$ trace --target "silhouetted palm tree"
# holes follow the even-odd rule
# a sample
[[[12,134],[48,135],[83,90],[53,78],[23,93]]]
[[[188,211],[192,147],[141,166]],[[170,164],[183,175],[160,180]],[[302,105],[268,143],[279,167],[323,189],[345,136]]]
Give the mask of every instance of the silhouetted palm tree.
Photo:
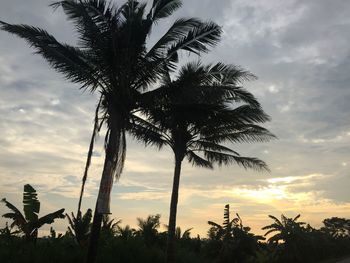
[[[186,229],[183,233],[182,230],[180,227],[176,227],[175,234],[175,238],[178,239],[190,239],[191,231],[193,228]]]
[[[172,80],[168,74],[162,80],[163,86],[156,90],[146,93],[143,98],[144,103],[154,105],[145,109],[144,113],[148,118],[145,125],[148,129],[146,131],[133,129],[132,133],[139,139],[143,139],[145,134],[149,135],[145,143],[155,144],[160,148],[166,145],[170,146],[175,156],[175,167],[170,209],[167,254],[167,262],[174,262],[174,242],[176,223],[176,216],[181,167],[182,161],[186,157],[193,165],[212,169],[214,163],[221,165],[237,164],[245,168],[252,168],[258,170],[268,170],[267,165],[257,158],[243,157],[231,149],[220,143],[227,142],[242,142],[267,141],[274,137],[269,131],[255,124],[265,122],[270,119],[263,111],[253,95],[239,86],[243,80],[254,78],[252,74],[235,66],[218,63],[214,65],[204,66],[199,63],[190,63],[181,69],[176,80]],[[239,102],[241,106],[235,107],[233,102]]]
[[[157,239],[158,229],[160,226],[160,215],[158,214],[156,215],[149,215],[146,219],[138,218],[137,219],[138,223],[137,223],[139,228],[135,233],[137,235],[142,237],[147,245],[151,245],[155,243]]]
[[[146,39],[150,34],[153,26],[160,20],[169,16],[182,5],[180,0],[154,0],[149,11],[146,15],[146,4],[133,0],[129,0],[118,8],[110,2],[103,0],[62,0],[53,4],[54,7],[62,7],[69,20],[74,22],[79,38],[78,48],[60,43],[51,35],[42,29],[26,25],[13,25],[0,21],[0,28],[23,38],[58,71],[64,74],[66,78],[75,83],[80,84],[82,89],[100,93],[101,99],[97,106],[94,129],[87,160],[83,181],[84,185],[92,153],[94,136],[103,124],[107,124],[107,130],[105,138],[105,159],[96,207],[91,237],[91,247],[89,253],[88,260],[94,261],[99,233],[103,214],[109,214],[110,193],[114,175],[117,179],[121,175],[124,164],[126,148],[125,132],[136,126],[142,126],[143,122],[136,113],[139,107],[139,98],[142,93],[150,84],[154,83],[169,70],[175,69],[178,58],[178,51],[183,50],[197,54],[208,51],[208,47],[216,44],[220,37],[221,28],[215,24],[210,22],[205,23],[193,18],[176,20],[166,33],[150,49],[146,49]],[[80,200],[78,212],[80,212]]]
[[[277,245],[280,241],[283,242],[283,258],[288,262],[301,262],[303,261],[301,253],[302,251],[301,246],[303,246],[306,230],[304,227],[305,223],[296,221],[300,218],[300,214],[293,218],[288,218],[282,214],[280,220],[274,216],[270,215],[268,216],[275,221],[271,224],[262,228],[264,230],[269,230],[265,233],[265,237],[266,236],[272,233],[276,233],[268,239],[268,243],[273,243]]]
[[[111,237],[115,236],[117,232],[118,226],[122,221],[123,220],[119,220],[115,221],[115,219],[111,219],[109,215],[104,215],[103,217],[101,231],[104,235],[106,237]]]
[[[271,243],[277,243],[280,241],[287,242],[292,239],[295,235],[302,231],[302,226],[306,224],[303,222],[298,222],[296,221],[300,218],[300,214],[293,218],[288,218],[282,214],[281,216],[281,220],[280,220],[274,216],[270,215],[268,216],[275,221],[271,224],[262,228],[264,230],[269,230],[265,233],[265,237],[266,236],[272,233],[277,232],[267,240]]]
[[[136,230],[132,228],[128,225],[124,226],[126,227],[121,227],[118,225],[117,224],[117,228],[116,232],[118,236],[122,239],[126,241],[133,237],[135,234],[135,232]]]
[[[16,227],[24,234],[27,241],[36,241],[38,233],[38,229],[42,226],[46,224],[52,224],[55,219],[63,218],[66,216],[63,214],[65,209],[61,209],[49,214],[39,218],[40,206],[40,202],[37,198],[37,194],[35,189],[31,185],[28,184],[24,185],[23,198],[23,206],[24,216],[14,205],[9,202],[4,198],[1,201],[13,212],[3,214],[3,217],[8,218],[14,220],[10,226],[11,228]]]

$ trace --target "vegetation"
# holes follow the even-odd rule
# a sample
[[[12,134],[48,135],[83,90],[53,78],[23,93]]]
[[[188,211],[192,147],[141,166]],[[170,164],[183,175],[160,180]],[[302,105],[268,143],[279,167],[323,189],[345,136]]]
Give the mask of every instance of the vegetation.
[[[264,237],[251,233],[249,227],[244,225],[241,218],[237,213],[233,218],[227,204],[224,210],[223,224],[208,221],[209,227],[207,238],[191,237],[190,228],[182,233],[178,227],[176,236],[177,244],[176,256],[177,262],[184,263],[192,262],[217,263],[231,262],[246,263],[266,263],[319,262],[323,260],[345,256],[349,254],[350,248],[350,236],[348,232],[337,236],[328,231],[326,226],[329,220],[343,223],[336,224],[332,229],[338,232],[347,227],[349,219],[339,218],[324,219],[325,226],[317,230],[303,223],[297,222],[297,218],[288,218],[282,215],[281,220],[271,216],[273,222],[262,229],[268,230],[266,241]],[[108,218],[104,220],[106,222],[104,230],[109,229],[108,235],[101,233],[101,243],[97,262],[137,263],[146,262],[164,263],[166,256],[167,233],[160,230],[160,215],[150,215],[146,219],[138,218],[138,229],[132,229],[128,226],[120,227],[120,221],[115,222]],[[19,227],[11,224],[0,230],[0,257],[3,262],[23,263],[28,262],[83,262],[87,247],[80,244],[72,233],[71,222],[76,222],[68,219],[69,225],[66,234],[57,234],[51,227],[50,236],[38,238],[36,243],[28,241],[22,233]],[[89,211],[82,217],[89,218]],[[92,228],[90,223],[88,228]]]
[[[110,194],[114,177],[119,178],[122,172],[126,155],[126,132],[137,130],[139,139],[141,130],[143,140],[149,140],[147,131],[148,127],[147,122],[136,113],[142,108],[141,99],[144,91],[154,84],[170,71],[175,70],[179,51],[185,51],[197,54],[205,52],[219,41],[221,33],[221,28],[213,22],[203,22],[198,19],[190,18],[176,20],[166,33],[157,41],[153,47],[147,48],[146,42],[151,33],[154,26],[161,20],[168,17],[181,6],[181,0],[155,0],[147,13],[146,4],[135,0],[128,0],[118,8],[111,2],[103,0],[62,0],[51,4],[55,8],[61,7],[67,16],[68,20],[73,22],[79,38],[78,46],[72,46],[61,43],[43,29],[25,25],[13,25],[0,21],[0,28],[24,39],[59,72],[72,82],[80,84],[82,89],[100,93],[100,97],[95,114],[95,122],[89,149],[78,208],[77,216],[79,216],[82,197],[93,150],[95,134],[99,132],[102,125],[106,125],[107,129],[105,136],[105,159],[94,217],[88,259],[94,262],[103,214],[109,214]]]
[[[177,19],[151,48],[147,44],[153,28],[159,21],[172,15],[181,5],[181,0],[155,0],[147,10],[147,4],[134,0],[128,0],[119,7],[106,0],[59,0],[51,5],[55,8],[62,8],[68,20],[73,22],[78,35],[78,45],[74,46],[61,43],[43,29],[21,24],[13,25],[0,21],[0,28],[24,39],[59,72],[72,82],[80,84],[82,89],[99,95],[94,118],[94,124],[81,187],[77,213],[66,214],[69,225],[66,234],[58,234],[51,228],[49,237],[38,239],[38,229],[45,224],[51,224],[56,218],[64,218],[64,208],[39,219],[40,203],[37,199],[35,190],[29,185],[25,185],[23,199],[25,216],[14,206],[5,199],[1,200],[13,211],[2,216],[14,221],[0,231],[0,258],[13,262],[80,262],[87,251],[86,262],[94,262],[97,256],[98,240],[102,237],[98,262],[217,262],[317,262],[328,257],[343,255],[350,247],[350,220],[335,217],[324,220],[324,227],[317,229],[298,221],[300,215],[293,218],[269,216],[274,222],[265,227],[267,239],[250,232],[250,227],[244,226],[240,216],[231,217],[229,205],[225,206],[223,225],[208,220],[210,227],[207,238],[191,238],[191,228],[183,232],[176,224],[178,196],[182,163],[184,159],[197,166],[211,169],[215,166],[236,164],[246,169],[268,171],[267,163],[255,157],[242,156],[226,144],[248,142],[265,142],[273,139],[274,135],[259,125],[270,120],[253,94],[241,87],[244,81],[255,79],[254,75],[237,66],[220,63],[205,65],[199,63],[190,63],[178,69],[180,50],[200,55],[220,41],[221,28],[213,22],[204,22],[196,18]],[[120,226],[121,221],[108,218],[112,183],[121,176],[126,156],[126,133],[147,145],[168,146],[173,150],[175,163],[168,229],[164,232],[160,231],[160,215],[151,215],[144,219],[138,218],[138,229]],[[82,215],[81,204],[96,137],[104,125],[106,127],[105,142],[105,158],[94,216],[90,208]]]
[[[15,227],[22,233],[27,241],[31,241],[35,242],[37,238],[38,234],[38,229],[44,225],[53,223],[55,219],[64,218],[64,209],[61,209],[49,214],[39,218],[40,207],[40,203],[37,198],[37,194],[35,189],[31,185],[28,184],[24,185],[23,198],[23,204],[24,216],[14,205],[9,202],[4,198],[1,200],[12,212],[7,213],[2,216],[13,220],[9,229],[8,225],[2,230],[3,234],[8,236],[13,234],[9,230]]]
[[[153,106],[144,108],[143,112],[147,118],[148,131],[145,133],[153,136],[144,136],[145,131],[135,130],[131,132],[141,140],[155,144],[160,148],[166,145],[173,149],[175,164],[168,230],[167,262],[175,262],[174,252],[175,248],[176,220],[179,186],[182,162],[185,158],[195,166],[208,168],[212,169],[214,164],[223,165],[237,164],[245,168],[251,168],[257,170],[268,170],[267,165],[262,161],[256,158],[242,156],[235,151],[224,145],[225,142],[255,142],[268,141],[274,137],[270,132],[257,124],[266,122],[270,119],[264,112],[253,95],[239,85],[243,81],[254,77],[252,74],[236,66],[221,63],[205,66],[198,63],[190,63],[181,68],[177,77],[174,81],[167,74],[162,81],[163,85],[156,90],[144,94],[143,100],[144,104]],[[236,106],[234,102],[240,102],[240,106]]]
[[[91,222],[92,218],[92,210],[88,209],[86,213],[83,216],[79,211],[77,217],[75,217],[73,212],[72,212],[70,217],[67,213],[66,216],[69,223],[68,230],[68,234],[69,234],[74,237],[76,241],[81,247],[85,247],[87,246],[90,233]]]

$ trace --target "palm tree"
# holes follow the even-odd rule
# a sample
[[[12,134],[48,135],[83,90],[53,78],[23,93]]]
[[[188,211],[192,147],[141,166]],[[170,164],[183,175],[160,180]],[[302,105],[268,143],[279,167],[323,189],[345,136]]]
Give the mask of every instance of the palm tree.
[[[144,239],[146,245],[151,245],[155,243],[157,239],[158,231],[158,230],[160,226],[160,214],[156,214],[158,215],[149,215],[146,219],[138,218],[137,219],[138,223],[137,223],[139,228],[136,232],[136,234]]]
[[[58,42],[55,38],[43,29],[26,25],[13,25],[0,21],[0,28],[23,38],[58,71],[64,74],[66,78],[72,82],[80,84],[82,89],[100,93],[101,99],[97,106],[94,128],[83,179],[83,188],[92,154],[94,136],[102,125],[106,123],[107,129],[105,137],[105,159],[93,223],[88,260],[95,261],[98,238],[101,226],[102,214],[109,214],[110,193],[114,177],[119,178],[123,169],[126,151],[126,145],[125,132],[136,127],[142,127],[143,120],[136,114],[139,108],[139,101],[143,91],[158,81],[160,77],[170,70],[175,70],[178,59],[178,52],[182,50],[197,54],[208,51],[209,47],[214,45],[220,40],[221,28],[213,22],[205,22],[192,18],[176,20],[166,33],[150,48],[146,49],[146,40],[150,36],[153,26],[161,20],[173,14],[181,5],[181,0],[154,0],[150,10],[146,14],[146,4],[133,0],[128,0],[119,8],[105,0],[62,0],[53,4],[54,8],[62,7],[67,16],[68,20],[73,21],[79,36],[78,46],[76,47]]]
[[[39,218],[40,206],[40,202],[37,198],[37,194],[35,189],[30,185],[28,184],[24,185],[23,200],[23,204],[24,216],[14,205],[9,202],[4,198],[1,200],[12,212],[7,213],[2,216],[14,220],[10,226],[11,228],[16,227],[24,234],[27,241],[36,241],[38,233],[38,229],[42,226],[46,224],[52,224],[55,219],[63,218],[65,217],[63,213],[65,209],[61,209],[49,214]]]
[[[177,240],[184,239],[190,239],[191,231],[193,228],[186,229],[183,233],[182,230],[180,227],[176,227],[175,233],[175,237]]]
[[[115,221],[115,219],[111,219],[109,215],[104,215],[103,217],[101,231],[104,235],[106,237],[114,237],[117,232],[118,226],[122,221],[123,220],[119,220]]]
[[[303,249],[299,246],[303,244],[306,231],[304,227],[305,223],[296,221],[300,218],[300,214],[293,218],[288,218],[282,214],[280,220],[274,216],[270,215],[268,216],[275,222],[262,228],[264,230],[269,230],[265,233],[265,237],[266,236],[272,233],[276,233],[268,239],[268,242],[273,244],[278,245],[280,241],[282,242],[283,256],[287,262],[302,262],[302,257],[301,253]]]
[[[186,157],[193,165],[208,168],[213,168],[213,164],[226,165],[234,163],[246,168],[250,168],[258,170],[268,170],[267,165],[257,158],[243,157],[236,152],[221,144],[226,141],[233,142],[242,142],[267,141],[274,137],[269,131],[255,124],[265,122],[270,119],[263,111],[253,95],[238,85],[243,81],[253,78],[252,74],[236,66],[219,63],[212,65],[204,66],[200,63],[190,63],[181,69],[176,80],[172,80],[168,74],[162,80],[163,85],[156,90],[148,92],[143,96],[143,103],[152,105],[152,107],[145,106],[144,114],[149,119],[144,121],[148,130],[140,130],[134,129],[132,132],[136,138],[143,139],[143,134],[148,134],[148,140],[143,140],[147,144],[155,144],[160,148],[167,144],[173,151],[175,158],[175,166],[170,209],[167,254],[167,262],[174,262],[174,247],[178,194],[182,161]],[[233,102],[240,102],[240,106],[234,107]]]
[[[126,241],[130,239],[134,236],[135,232],[135,229],[132,228],[128,225],[124,226],[126,227],[121,227],[118,225],[117,224],[117,229],[116,231],[119,237],[124,240]]]
[[[262,228],[264,230],[269,230],[265,233],[265,237],[266,236],[272,233],[277,232],[267,240],[271,243],[277,243],[280,241],[287,242],[292,241],[293,237],[294,236],[300,232],[303,228],[304,222],[298,222],[296,221],[300,218],[300,214],[293,218],[288,218],[282,214],[281,216],[281,220],[280,220],[274,216],[270,215],[268,216],[275,221],[273,223]]]

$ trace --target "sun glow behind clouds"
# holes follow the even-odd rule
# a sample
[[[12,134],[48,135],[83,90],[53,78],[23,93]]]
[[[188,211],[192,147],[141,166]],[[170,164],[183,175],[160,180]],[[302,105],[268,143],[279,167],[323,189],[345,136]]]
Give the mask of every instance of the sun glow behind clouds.
[[[233,193],[240,196],[244,198],[253,199],[257,201],[258,202],[265,203],[269,203],[273,201],[274,200],[279,200],[287,198],[288,196],[284,188],[279,186],[267,186],[269,187],[265,187],[258,189],[233,189],[232,192]]]
[[[298,190],[300,191],[292,190],[295,188],[308,186],[309,187],[313,185],[315,181],[320,180],[325,180],[333,176],[322,174],[308,174],[310,175],[299,176],[279,177],[271,178],[261,181],[268,184],[265,186],[259,186],[258,188],[246,187],[235,187],[230,190],[225,192],[238,198],[243,199],[251,200],[257,203],[262,203],[272,205],[278,207],[282,209],[279,205],[282,201],[287,203],[289,202],[302,207],[302,204],[314,204],[318,202],[318,197],[320,193],[316,191],[308,191]]]

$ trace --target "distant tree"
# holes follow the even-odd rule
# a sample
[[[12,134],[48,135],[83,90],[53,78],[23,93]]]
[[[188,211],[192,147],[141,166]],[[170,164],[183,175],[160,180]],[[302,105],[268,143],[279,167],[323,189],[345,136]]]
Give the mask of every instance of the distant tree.
[[[143,238],[145,242],[146,245],[151,245],[155,244],[157,240],[158,230],[160,226],[160,214],[156,214],[158,215],[149,215],[146,219],[138,218],[137,219],[138,223],[137,223],[139,228],[140,229],[136,230],[135,234]]]
[[[18,236],[21,232],[18,230],[13,230],[13,227],[9,226],[8,223],[9,222],[6,222],[5,227],[1,229],[0,230],[0,241],[5,241],[7,243],[12,242],[13,238]]]
[[[300,233],[304,232],[304,228],[302,227],[306,224],[303,222],[298,222],[296,221],[300,218],[300,214],[293,218],[289,218],[285,217],[282,213],[281,218],[281,220],[280,220],[274,216],[270,215],[268,216],[275,221],[273,223],[262,228],[264,230],[269,230],[265,233],[265,237],[266,236],[272,233],[276,233],[267,240],[271,243],[277,243],[280,241],[287,243],[290,242],[294,242],[294,239],[298,237]]]
[[[283,242],[280,246],[282,249],[281,253],[283,254],[282,258],[285,258],[286,262],[303,262],[303,256],[305,256],[304,250],[302,246],[306,242],[307,234],[307,229],[304,227],[305,223],[296,221],[300,218],[300,214],[293,218],[288,218],[282,214],[280,220],[274,216],[270,215],[268,216],[275,221],[273,223],[262,228],[264,230],[268,230],[265,234],[265,236],[274,233],[268,240],[268,242],[278,245],[279,242]]]
[[[126,241],[134,237],[136,230],[132,228],[128,225],[124,226],[126,227],[120,227],[118,224],[116,230],[117,236],[121,238],[122,240]]]
[[[190,239],[191,231],[193,228],[186,229],[183,233],[180,227],[176,227],[175,235],[176,239]]]
[[[79,211],[77,215],[76,218],[73,212],[72,212],[70,217],[67,213],[66,215],[69,223],[68,229],[68,233],[73,236],[78,244],[82,247],[87,247],[90,233],[92,217],[92,210],[90,209],[89,208],[83,216]]]
[[[60,239],[64,236],[60,233],[58,235],[52,226],[50,228],[50,234],[49,238],[52,239]]]
[[[209,220],[208,223],[211,227],[208,232],[209,242],[207,246],[210,256],[215,258],[215,262],[221,263],[236,262],[246,262],[247,260],[255,257],[256,253],[259,249],[259,241],[264,239],[263,237],[255,235],[249,232],[251,227],[245,227],[240,217],[237,212],[236,217],[232,219],[230,217],[230,208],[227,203],[224,210],[224,220],[222,225]]]
[[[118,226],[122,221],[120,220],[115,221],[115,219],[111,219],[109,215],[104,215],[103,217],[101,230],[101,234],[106,238],[110,238],[116,235]]]
[[[337,238],[350,237],[350,219],[341,218],[335,217],[331,217],[333,218],[328,218],[323,220],[324,227],[321,228],[321,232],[322,231],[331,235],[332,237]]]
[[[13,221],[10,228],[16,227],[23,233],[27,241],[36,241],[38,234],[38,229],[42,226],[46,224],[52,224],[55,219],[64,218],[64,209],[61,209],[49,214],[39,218],[40,207],[40,203],[37,198],[37,194],[35,189],[31,185],[28,184],[24,185],[23,200],[23,205],[24,215],[12,204],[5,199],[0,200],[13,212],[3,214],[3,217],[14,220]]]

